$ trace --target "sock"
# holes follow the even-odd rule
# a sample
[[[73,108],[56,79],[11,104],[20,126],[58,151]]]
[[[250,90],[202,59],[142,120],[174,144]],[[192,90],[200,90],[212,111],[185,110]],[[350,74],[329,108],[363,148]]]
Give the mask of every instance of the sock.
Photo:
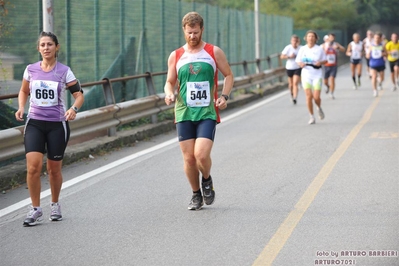
[[[193,191],[193,194],[201,194],[201,189],[197,190],[199,191]]]
[[[352,76],[353,81],[356,85],[356,80],[355,76]]]
[[[36,210],[40,210],[43,209],[39,206],[34,207],[33,206],[31,207]]]
[[[202,178],[202,182],[207,182],[212,180],[211,176],[208,177],[210,178],[205,179],[203,175]]]

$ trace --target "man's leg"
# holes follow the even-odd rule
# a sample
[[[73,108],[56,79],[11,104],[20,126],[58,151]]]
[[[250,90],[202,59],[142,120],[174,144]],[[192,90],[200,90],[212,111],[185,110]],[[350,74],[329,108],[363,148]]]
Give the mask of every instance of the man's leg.
[[[213,144],[213,141],[207,138],[197,138],[195,142],[194,155],[197,164],[197,168],[202,174],[205,179],[209,178],[210,174],[210,171],[212,163],[210,155]]]
[[[329,78],[330,88],[331,94],[331,98],[334,99],[335,83],[335,78],[332,74]]]
[[[372,68],[370,68],[371,74],[371,83],[372,81],[373,94],[375,97],[378,96],[377,85],[377,70],[376,70]]]
[[[202,208],[203,204],[203,198],[200,187],[199,172],[195,156],[194,155],[194,150],[196,139],[190,139],[179,142],[181,150],[183,155],[184,165],[184,170],[193,192],[191,200],[188,206],[188,210],[198,210]]]
[[[356,65],[352,63],[350,63],[350,67],[352,76],[352,79],[354,84],[354,88],[355,90],[357,86],[356,83]]]
[[[199,171],[194,153],[194,149],[196,140],[194,139],[190,139],[179,142],[183,157],[184,163],[184,171],[192,189],[192,191],[197,191],[200,189],[199,176]]]
[[[293,96],[293,78],[288,76],[288,85],[290,92],[292,98]]]
[[[357,69],[358,85],[359,86],[361,85],[361,81],[360,80],[362,72],[362,64],[363,63],[359,62],[356,67]]]
[[[294,75],[293,78],[293,99],[296,101],[293,103],[296,103],[297,96],[298,94],[298,85],[300,80],[300,76],[298,75]]]

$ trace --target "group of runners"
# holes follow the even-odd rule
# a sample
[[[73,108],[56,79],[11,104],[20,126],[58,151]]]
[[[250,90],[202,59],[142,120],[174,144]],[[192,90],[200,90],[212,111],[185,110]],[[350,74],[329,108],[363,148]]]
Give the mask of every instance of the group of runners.
[[[322,45],[317,44],[319,37],[315,31],[309,30],[304,36],[305,45],[301,46],[299,37],[296,35],[292,35],[290,44],[285,47],[281,54],[281,59],[286,59],[286,68],[288,79],[288,86],[290,91],[293,104],[297,104],[298,86],[300,83],[305,91],[306,103],[310,115],[309,124],[315,124],[315,119],[313,109],[313,102],[316,104],[319,117],[322,120],[325,116],[321,106],[321,100],[320,96],[324,78],[325,91],[334,100],[335,80],[337,74],[338,64],[338,54],[344,52],[350,59],[350,66],[353,83],[353,89],[357,89],[361,86],[362,64],[362,58],[365,57],[367,64],[367,71],[372,84],[374,97],[378,97],[378,90],[382,90],[383,85],[386,60],[388,59],[391,73],[391,78],[393,85],[392,90],[396,91],[399,85],[399,49],[398,34],[392,33],[390,41],[387,41],[382,33],[378,32],[374,33],[371,30],[367,31],[367,36],[362,42],[359,33],[353,34],[353,39],[346,48],[339,43],[335,41],[335,34],[331,33],[324,36]]]
[[[211,175],[211,155],[217,125],[220,121],[219,110],[225,109],[233,86],[234,78],[227,59],[222,49],[206,42],[202,38],[204,27],[204,20],[197,12],[189,12],[182,18],[182,28],[186,43],[171,53],[168,60],[168,71],[164,88],[166,105],[174,104],[176,129],[184,164],[184,171],[192,192],[192,196],[188,206],[188,210],[200,210],[204,204],[209,205],[213,204],[216,196]],[[84,103],[83,91],[76,77],[69,67],[58,62],[58,52],[60,48],[57,37],[52,32],[42,32],[38,37],[37,48],[43,59],[27,66],[23,75],[22,83],[18,98],[19,108],[15,114],[16,120],[25,122],[24,140],[27,168],[27,183],[32,203],[22,225],[32,226],[42,222],[43,211],[40,204],[41,181],[40,177],[45,153],[47,156],[47,170],[51,187],[50,221],[59,221],[63,219],[59,199],[62,183],[62,162],[70,133],[68,121],[74,120],[79,109]],[[325,70],[324,81],[328,93],[334,98],[335,84],[334,80],[337,72],[337,53],[345,51],[344,47],[335,41],[335,34],[329,34],[322,45],[317,45],[318,36],[315,31],[309,30],[304,37],[307,45],[301,46],[299,36],[292,36],[291,43],[283,51],[281,57],[287,60],[287,71],[292,100],[296,105],[298,93],[298,85],[300,81],[305,92],[307,105],[310,115],[309,124],[314,124],[313,102],[316,104],[319,118],[323,119],[325,115],[322,109],[320,96],[323,80],[323,65]],[[362,43],[358,34],[353,34],[353,41],[348,46],[346,53],[351,59],[352,76],[355,88],[361,85],[361,58],[365,55],[369,66],[375,94],[377,96],[377,73],[380,77],[378,85],[381,89],[385,65],[384,56],[389,59],[395,90],[398,84],[399,46],[396,34],[392,34],[391,41],[383,46],[381,33],[369,33],[367,38]],[[218,71],[224,76],[223,92],[218,96]],[[66,103],[65,94],[68,90],[75,100],[69,108]],[[30,105],[26,121],[24,107],[29,98]]]
[[[216,126],[220,121],[219,111],[226,108],[234,80],[231,68],[222,49],[203,40],[204,22],[202,17],[196,12],[189,12],[182,18],[182,28],[186,44],[171,53],[168,60],[168,72],[164,88],[165,96],[165,104],[175,104],[175,120],[180,147],[184,163],[184,170],[192,191],[192,196],[188,206],[188,210],[200,210],[204,204],[209,205],[214,204],[215,194],[211,172],[212,161],[210,156],[216,130]],[[79,109],[84,101],[83,91],[77,79],[69,67],[58,62],[57,57],[60,45],[56,36],[50,32],[43,32],[38,36],[37,49],[43,59],[27,66],[24,73],[18,98],[19,108],[15,114],[15,118],[20,121],[25,121],[24,140],[27,166],[27,183],[31,199],[31,205],[26,217],[23,222],[23,226],[30,227],[42,222],[44,212],[40,204],[41,182],[40,178],[45,154],[47,154],[47,170],[49,177],[51,192],[51,199],[49,220],[54,221],[59,221],[63,219],[59,197],[63,180],[61,171],[64,154],[70,135],[68,121],[74,120]],[[224,76],[224,83],[222,93],[218,96],[218,71]],[[65,95],[66,90],[70,92],[75,99],[71,107],[66,106]],[[24,116],[25,112],[24,107],[29,98],[30,105],[26,121]]]

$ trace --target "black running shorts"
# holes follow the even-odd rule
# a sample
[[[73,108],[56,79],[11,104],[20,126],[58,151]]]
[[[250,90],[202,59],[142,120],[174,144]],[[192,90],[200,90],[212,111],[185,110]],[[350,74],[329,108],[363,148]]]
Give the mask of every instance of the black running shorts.
[[[392,61],[394,62],[389,61],[391,73],[395,72],[394,71],[394,67],[397,66],[399,67],[399,59],[395,61]]]
[[[301,76],[301,72],[302,68],[298,68],[300,69],[296,69],[292,70],[286,69],[287,76],[291,78],[292,77],[295,75],[300,76]]]
[[[28,119],[25,129],[24,136],[25,153],[34,152],[39,152],[45,154],[47,150],[47,158],[51,160],[58,161],[62,160],[64,155],[65,150],[69,139],[70,133],[69,125],[67,121],[55,122],[38,120],[34,119]]]
[[[383,72],[385,69],[385,65],[381,65],[383,66],[369,67],[372,69],[377,71],[378,72]]]
[[[333,77],[335,78],[337,74],[337,68],[339,67],[335,66],[325,66],[324,73],[324,79],[328,79],[329,77]]]
[[[178,137],[179,141],[182,141],[190,139],[205,138],[209,139],[213,141],[215,136],[216,126],[216,120],[207,119],[206,120],[196,121],[186,121],[178,122],[176,126],[177,128]]]
[[[361,63],[361,59],[350,59],[350,63],[354,65],[359,65],[357,64]]]

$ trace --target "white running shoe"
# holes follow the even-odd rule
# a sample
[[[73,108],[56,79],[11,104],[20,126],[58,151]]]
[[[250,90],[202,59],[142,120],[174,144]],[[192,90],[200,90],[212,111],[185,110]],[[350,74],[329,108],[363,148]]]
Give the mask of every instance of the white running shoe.
[[[314,124],[315,124],[315,120],[314,116],[311,116],[309,122],[308,123],[309,125]]]
[[[323,120],[325,117],[324,113],[320,107],[318,110],[318,112],[320,120]]]
[[[393,86],[392,91],[396,91],[397,87],[398,86]]]
[[[355,84],[353,87],[354,90],[357,90],[357,86]]]
[[[373,90],[373,96],[376,97],[378,96],[378,91],[377,90]]]
[[[381,83],[378,85],[378,90],[382,90],[383,89]]]

